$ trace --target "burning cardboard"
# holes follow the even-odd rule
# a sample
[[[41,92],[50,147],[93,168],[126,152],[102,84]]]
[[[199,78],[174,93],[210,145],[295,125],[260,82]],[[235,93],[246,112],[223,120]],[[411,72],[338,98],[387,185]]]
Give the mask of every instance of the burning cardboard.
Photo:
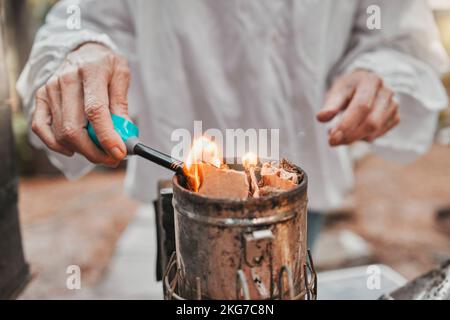
[[[223,164],[215,143],[205,137],[201,137],[195,141],[185,163],[184,173],[187,178],[187,188],[204,196],[214,198],[246,200],[248,197],[259,198],[257,197],[267,196],[290,190],[300,183],[302,179],[302,172],[295,166],[283,158],[280,162],[269,162],[261,163],[256,155],[252,153],[245,154],[242,158],[242,163],[245,170],[235,170]]]
[[[302,178],[301,172],[297,171],[286,165],[290,163],[283,159],[280,163],[272,162],[260,163],[256,165],[246,166],[244,170],[237,170],[231,169],[226,165],[217,166],[207,163],[201,163],[194,166],[193,174],[189,177],[188,189],[199,193],[204,196],[213,198],[245,200],[250,197],[256,198],[274,195],[293,189],[301,182]]]
[[[206,163],[201,166],[202,170],[202,181],[199,188],[198,193],[205,196],[214,198],[237,199],[246,199],[249,195],[249,185],[247,177],[244,171],[239,171],[226,168],[218,168],[212,165]]]
[[[281,167],[277,167],[275,163],[265,163],[262,165],[261,172],[262,182],[263,186],[268,186],[275,189],[285,190],[289,190],[295,187],[298,183],[297,174],[290,172],[286,170]]]

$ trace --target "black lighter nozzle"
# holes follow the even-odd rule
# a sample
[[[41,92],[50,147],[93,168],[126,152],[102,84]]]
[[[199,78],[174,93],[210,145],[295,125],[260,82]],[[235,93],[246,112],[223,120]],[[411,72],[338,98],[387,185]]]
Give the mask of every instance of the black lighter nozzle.
[[[179,174],[183,174],[183,162],[173,158],[171,156],[149,147],[141,143],[137,143],[133,148],[134,154],[138,155],[166,168]]]

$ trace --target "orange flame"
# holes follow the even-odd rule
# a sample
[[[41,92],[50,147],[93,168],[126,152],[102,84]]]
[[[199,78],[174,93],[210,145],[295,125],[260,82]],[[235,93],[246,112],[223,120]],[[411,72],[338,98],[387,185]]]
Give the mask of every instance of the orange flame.
[[[185,162],[184,171],[189,180],[190,187],[197,193],[202,181],[201,163],[208,163],[215,166],[219,168],[221,167],[222,163],[217,144],[210,140],[209,138],[202,136],[202,137],[195,139],[190,150],[187,158]]]
[[[244,168],[248,169],[252,166],[256,166],[258,163],[258,158],[256,154],[249,152],[242,156],[242,165],[243,163]]]

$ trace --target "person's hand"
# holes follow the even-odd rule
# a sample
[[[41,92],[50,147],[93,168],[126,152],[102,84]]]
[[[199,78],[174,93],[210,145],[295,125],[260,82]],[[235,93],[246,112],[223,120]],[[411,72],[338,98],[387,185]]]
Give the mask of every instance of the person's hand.
[[[37,91],[35,108],[32,120],[32,129],[51,150],[70,156],[76,152],[83,155],[92,162],[115,166],[126,156],[126,147],[120,137],[114,129],[111,118],[112,113],[128,118],[128,112],[127,93],[129,85],[129,70],[126,60],[115,54],[105,46],[95,43],[87,43],[69,53],[59,70]],[[99,149],[91,140],[86,129],[88,121],[92,124],[103,150]]]
[[[357,70],[336,80],[327,94],[323,108],[317,115],[317,119],[322,122],[327,122],[331,120],[341,111],[342,115],[335,127],[329,130],[329,145],[334,146],[353,143],[358,140],[364,140],[370,142],[386,133],[397,125],[400,120],[398,113],[398,104],[393,98],[393,92],[388,88],[384,86],[382,80],[374,73],[364,70]]]

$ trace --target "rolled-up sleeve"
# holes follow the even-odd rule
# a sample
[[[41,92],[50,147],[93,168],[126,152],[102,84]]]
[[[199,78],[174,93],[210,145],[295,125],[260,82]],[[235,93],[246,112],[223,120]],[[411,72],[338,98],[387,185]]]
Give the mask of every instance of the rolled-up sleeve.
[[[27,63],[18,80],[16,87],[21,98],[25,110],[30,120],[33,112],[35,91],[40,87],[50,78],[61,65],[68,53],[84,43],[89,42],[96,42],[104,45],[119,53],[126,54],[121,48],[132,49],[133,30],[127,2],[121,0],[101,1],[86,0],[82,1],[66,1],[59,1],[51,10],[47,16],[44,24],[38,31]],[[46,149],[51,162],[69,178],[75,178],[80,176],[92,169],[93,165],[80,155],[75,155],[70,158],[47,149],[39,138],[30,130],[29,134],[32,145],[37,148]],[[80,19],[78,25],[75,19]]]
[[[401,121],[397,127],[372,143],[373,151],[389,159],[404,162],[412,161],[417,156],[426,152],[432,143],[436,127],[439,112],[448,105],[447,95],[440,80],[440,75],[449,70],[449,63],[447,55],[440,41],[439,34],[434,22],[432,12],[425,1],[419,0],[391,1],[387,0],[375,1],[361,1],[357,13],[347,53],[339,67],[338,74],[347,73],[359,68],[373,71],[383,79],[385,85],[395,91],[395,98],[398,102]],[[380,29],[370,29],[367,22],[374,13],[371,9],[379,10],[381,21]]]

